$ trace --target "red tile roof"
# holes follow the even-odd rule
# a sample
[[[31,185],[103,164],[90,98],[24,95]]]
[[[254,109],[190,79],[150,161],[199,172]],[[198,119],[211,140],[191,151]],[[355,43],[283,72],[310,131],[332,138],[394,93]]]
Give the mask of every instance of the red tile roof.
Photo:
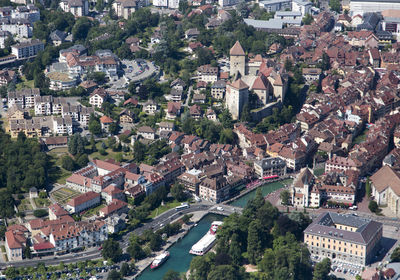
[[[91,191],[80,195],[76,197],[71,199],[67,204],[73,207],[75,207],[89,201],[94,199],[101,196],[99,195],[101,194]]]
[[[230,50],[230,55],[243,56],[245,55],[245,53],[239,41],[236,41],[236,43],[234,45]]]

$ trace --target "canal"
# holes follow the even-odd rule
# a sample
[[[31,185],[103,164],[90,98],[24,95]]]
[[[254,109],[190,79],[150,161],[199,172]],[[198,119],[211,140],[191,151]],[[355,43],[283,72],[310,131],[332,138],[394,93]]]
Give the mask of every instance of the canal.
[[[261,189],[263,196],[265,196],[270,193],[274,192],[274,191],[284,187],[285,185],[289,185],[291,184],[293,180],[291,179],[285,179],[287,180],[277,181],[279,182],[268,183],[262,186],[257,188],[243,196],[231,202],[230,205],[244,208],[247,204],[247,202],[255,197],[256,191],[258,188],[262,188]]]
[[[173,245],[167,250],[170,252],[170,257],[162,266],[155,270],[148,268],[136,279],[141,280],[161,280],[168,270],[172,270],[176,271],[180,273],[185,272],[189,269],[191,260],[194,256],[188,253],[193,245],[203,237],[209,229],[213,221],[219,221],[223,220],[224,216],[217,215],[213,214],[208,214],[200,221],[199,221],[197,226],[192,228],[188,234],[184,238]]]

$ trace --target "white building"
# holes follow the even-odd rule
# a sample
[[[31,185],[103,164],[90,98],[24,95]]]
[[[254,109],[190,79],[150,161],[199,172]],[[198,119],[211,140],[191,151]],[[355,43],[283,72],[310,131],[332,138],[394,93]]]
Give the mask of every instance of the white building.
[[[26,19],[12,19],[2,18],[0,22],[0,29],[3,31],[7,31],[11,33],[13,35],[20,39],[23,38],[28,38],[32,37],[33,32],[33,28],[31,23]]]
[[[177,9],[179,8],[179,4],[180,0],[168,0],[168,8],[171,9]]]
[[[239,0],[218,0],[218,3],[220,7],[232,6],[238,4],[239,2]]]
[[[292,11],[295,12],[299,12],[304,16],[311,13],[312,3],[308,1],[302,0],[293,0],[292,3]]]
[[[53,133],[57,135],[72,135],[73,133],[73,127],[72,118],[68,116],[67,116],[63,118],[61,117],[53,117]]]
[[[153,0],[153,6],[160,7],[168,7],[168,0]]]
[[[79,17],[85,16],[88,14],[89,10],[89,4],[87,0],[64,0],[60,1],[60,6],[63,11],[72,13],[74,16]]]
[[[101,200],[101,195],[98,193],[91,191],[84,193],[76,197],[71,199],[66,205],[66,210],[70,212],[71,213],[79,213],[87,209],[91,208],[100,204]]]
[[[137,10],[138,6],[137,2],[133,0],[116,0],[112,5],[113,8],[115,12],[118,17],[123,17],[124,19],[128,19],[130,15],[134,13]]]
[[[27,88],[21,90],[8,92],[8,107],[10,108],[16,105],[22,108],[22,109],[29,108],[27,109],[34,108],[35,102],[35,97],[40,96],[40,92],[38,88],[31,89]]]
[[[396,0],[351,0],[350,3],[350,11],[352,16],[359,14],[362,15],[365,13],[380,12],[390,9],[396,10],[400,10],[400,1]]]
[[[291,9],[292,5],[292,0],[267,0],[265,1],[260,1],[258,2],[260,7],[265,9],[269,12],[274,12],[282,10]]]
[[[12,54],[16,56],[18,60],[34,57],[38,54],[39,51],[43,51],[44,49],[44,43],[39,40],[31,40],[14,45],[11,47],[12,51]]]

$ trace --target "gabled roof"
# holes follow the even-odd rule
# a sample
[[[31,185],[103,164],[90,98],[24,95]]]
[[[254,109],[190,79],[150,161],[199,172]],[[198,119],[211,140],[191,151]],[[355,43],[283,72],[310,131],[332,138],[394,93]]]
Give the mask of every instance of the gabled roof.
[[[243,56],[245,55],[245,53],[239,41],[236,41],[236,43],[234,45],[230,50],[230,55]]]
[[[240,79],[237,80],[232,83],[230,83],[231,86],[239,90],[247,88],[249,88],[249,86]]]
[[[261,90],[267,90],[269,82],[265,76],[261,74],[261,75],[256,78],[252,86],[252,89]]]
[[[113,123],[113,119],[112,119],[109,117],[104,115],[104,116],[101,117],[100,120],[101,123]]]

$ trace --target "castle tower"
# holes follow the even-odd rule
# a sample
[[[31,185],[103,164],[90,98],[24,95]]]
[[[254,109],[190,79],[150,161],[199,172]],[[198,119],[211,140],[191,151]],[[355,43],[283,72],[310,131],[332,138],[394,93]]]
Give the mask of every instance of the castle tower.
[[[240,118],[243,107],[248,101],[249,90],[249,86],[245,83],[239,78],[239,79],[232,83],[227,83],[226,90],[226,94],[225,105],[226,107],[230,112],[234,121]]]
[[[239,41],[238,40],[230,50],[230,75],[232,76],[236,74],[236,72],[239,72],[242,76],[246,75],[245,71],[246,65],[246,60],[245,53]]]

